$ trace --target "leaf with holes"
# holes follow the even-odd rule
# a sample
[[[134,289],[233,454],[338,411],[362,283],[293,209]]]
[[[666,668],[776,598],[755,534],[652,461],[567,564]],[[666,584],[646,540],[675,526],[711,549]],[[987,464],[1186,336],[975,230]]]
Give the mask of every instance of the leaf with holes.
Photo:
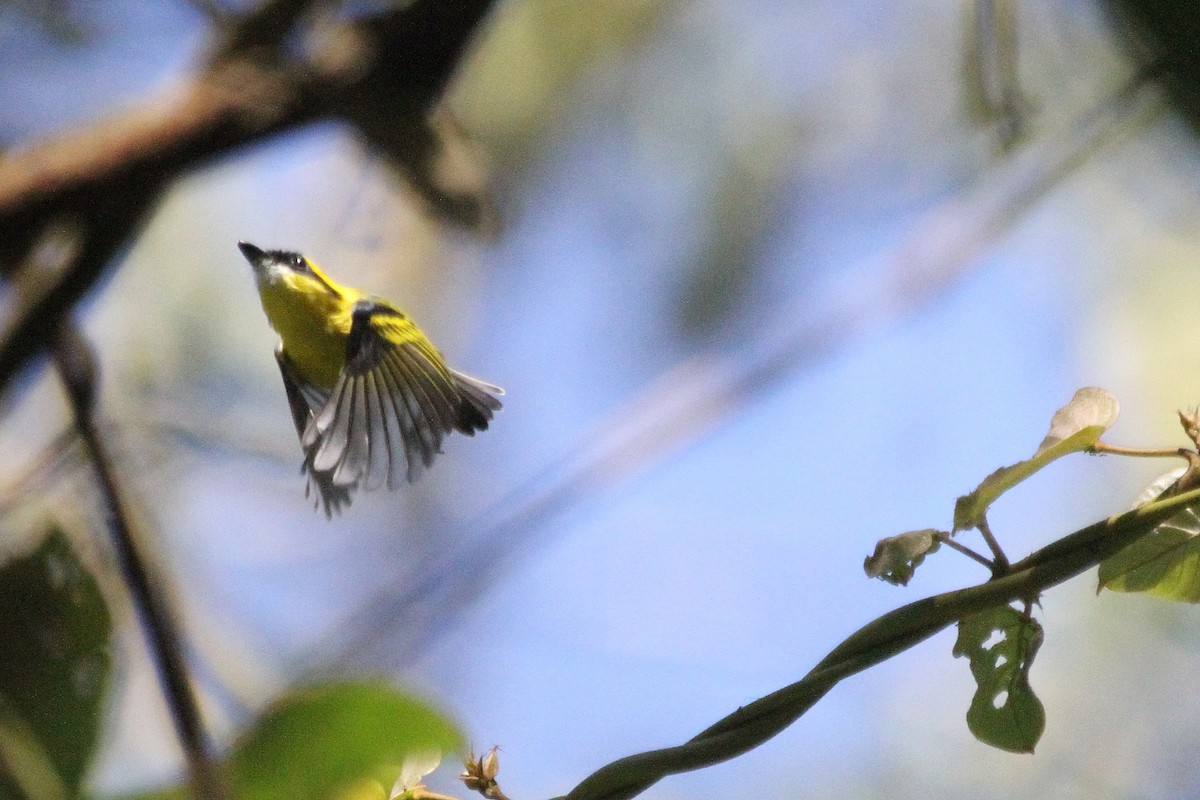
[[[65,534],[52,528],[34,552],[0,564],[0,798],[76,797],[96,744],[111,667],[111,623],[108,608],[95,580],[78,558]]]
[[[1142,537],[1100,564],[1098,590],[1109,589],[1114,591],[1149,594],[1167,599],[1195,603],[1200,601],[1200,515],[1195,507],[1187,507],[1159,525]]]
[[[1006,491],[1062,456],[1091,448],[1116,420],[1119,412],[1119,405],[1115,397],[1105,390],[1097,387],[1084,387],[1076,392],[1072,400],[1053,414],[1049,431],[1032,458],[995,470],[972,492],[957,499],[954,514],[954,532],[976,528],[991,504]]]
[[[906,585],[927,554],[934,552],[940,547],[936,535],[942,532],[933,529],[912,531],[879,540],[872,555],[867,557],[864,562],[864,570],[868,577],[876,577],[895,585]]]
[[[1043,705],[1033,692],[1028,680],[1029,670],[1043,639],[1042,628],[1037,621],[1018,612],[1009,606],[1001,606],[961,620],[953,655],[968,657],[977,688],[967,715],[968,726],[974,737],[987,744],[1010,752],[1032,753],[1044,730],[1045,716]]]

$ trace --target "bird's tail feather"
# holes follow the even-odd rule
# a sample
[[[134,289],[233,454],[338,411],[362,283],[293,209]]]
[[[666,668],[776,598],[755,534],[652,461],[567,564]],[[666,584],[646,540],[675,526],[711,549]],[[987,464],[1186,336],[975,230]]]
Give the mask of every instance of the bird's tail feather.
[[[455,426],[456,430],[467,435],[472,435],[477,431],[486,430],[495,413],[502,405],[498,397],[504,394],[504,389],[481,380],[453,370],[449,371],[462,401]]]

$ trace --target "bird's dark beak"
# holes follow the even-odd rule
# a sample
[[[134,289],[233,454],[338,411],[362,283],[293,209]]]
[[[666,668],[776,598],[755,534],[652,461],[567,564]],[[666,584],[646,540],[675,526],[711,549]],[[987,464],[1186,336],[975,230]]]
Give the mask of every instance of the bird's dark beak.
[[[257,264],[261,260],[264,255],[264,251],[256,246],[245,241],[238,241],[238,247],[246,259],[253,265]]]

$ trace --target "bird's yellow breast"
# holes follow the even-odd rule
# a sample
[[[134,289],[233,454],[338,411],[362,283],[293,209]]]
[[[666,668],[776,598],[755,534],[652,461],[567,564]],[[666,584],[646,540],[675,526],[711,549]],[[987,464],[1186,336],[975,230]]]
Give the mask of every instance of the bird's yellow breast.
[[[354,304],[362,295],[357,290],[321,283],[305,276],[297,274],[259,286],[263,309],[271,325],[281,338],[283,352],[292,362],[302,379],[320,388],[333,388],[344,364],[347,338],[351,327]]]

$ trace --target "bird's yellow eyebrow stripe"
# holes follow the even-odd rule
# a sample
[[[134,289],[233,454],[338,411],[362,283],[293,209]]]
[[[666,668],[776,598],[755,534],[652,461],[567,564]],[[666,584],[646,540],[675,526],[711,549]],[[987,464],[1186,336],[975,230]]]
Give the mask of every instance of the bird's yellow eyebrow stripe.
[[[311,277],[324,287],[333,297],[341,298],[342,294],[338,289],[331,285],[325,277],[318,271],[314,269],[312,264],[306,259],[304,263],[308,276]]]

